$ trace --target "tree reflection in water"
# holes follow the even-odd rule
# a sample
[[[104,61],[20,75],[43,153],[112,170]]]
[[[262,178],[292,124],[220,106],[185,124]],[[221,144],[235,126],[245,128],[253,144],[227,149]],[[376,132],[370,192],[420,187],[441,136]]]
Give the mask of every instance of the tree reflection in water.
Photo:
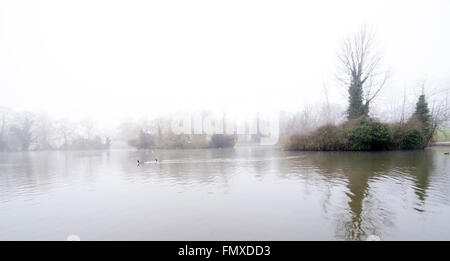
[[[430,177],[433,171],[433,155],[426,151],[400,152],[312,152],[303,158],[302,164],[314,166],[317,171],[328,184],[336,184],[336,179],[345,179],[346,187],[345,194],[347,198],[347,208],[340,210],[336,217],[336,238],[347,240],[365,240],[370,234],[380,235],[383,226],[390,226],[395,218],[390,210],[385,196],[377,194],[375,190],[371,188],[371,184],[383,179],[412,180],[414,192],[417,197],[415,210],[422,211],[426,200]],[[324,201],[324,212],[327,213],[327,209],[330,191]],[[331,215],[336,215],[333,211]]]

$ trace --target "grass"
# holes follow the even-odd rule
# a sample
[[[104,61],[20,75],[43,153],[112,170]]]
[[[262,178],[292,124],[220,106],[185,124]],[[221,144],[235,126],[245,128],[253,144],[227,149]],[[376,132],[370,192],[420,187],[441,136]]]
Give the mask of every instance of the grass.
[[[439,142],[445,142],[450,141],[450,128],[444,128],[446,129],[441,129],[437,131],[435,138],[436,141]]]

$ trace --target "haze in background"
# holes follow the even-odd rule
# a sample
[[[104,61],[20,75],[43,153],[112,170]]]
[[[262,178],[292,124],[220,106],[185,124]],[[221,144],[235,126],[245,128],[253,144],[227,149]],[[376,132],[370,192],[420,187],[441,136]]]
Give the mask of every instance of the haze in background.
[[[391,79],[377,102],[378,106],[396,101],[396,96],[405,92],[419,92],[418,83],[426,78],[429,89],[450,84],[448,70],[450,66],[449,1],[316,1],[312,2],[286,1],[159,1],[15,1],[0,1],[0,106],[46,113],[59,117],[81,118],[86,116],[93,117],[100,126],[114,126],[125,116],[150,116],[176,110],[221,109],[242,113],[249,113],[259,110],[297,110],[303,106],[323,99],[323,86],[327,86],[330,102],[346,105],[345,89],[339,86],[334,77],[337,63],[336,55],[344,38],[366,24],[372,27],[377,35],[377,41],[384,51],[384,64],[391,69]]]

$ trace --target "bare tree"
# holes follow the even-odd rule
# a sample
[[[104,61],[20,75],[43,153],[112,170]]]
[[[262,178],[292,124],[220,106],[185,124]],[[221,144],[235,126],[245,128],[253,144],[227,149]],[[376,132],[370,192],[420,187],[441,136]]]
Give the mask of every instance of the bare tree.
[[[15,135],[19,142],[23,151],[25,151],[29,149],[31,144],[36,140],[36,137],[34,133],[34,115],[30,113],[26,112],[21,114],[18,117],[17,123],[11,128],[12,133]]]
[[[0,108],[0,151],[4,151],[8,150],[8,146],[7,142],[8,138],[8,133],[9,121],[11,113],[11,111],[7,108]]]
[[[120,124],[118,126],[117,130],[118,138],[125,141],[136,138],[139,134],[140,128],[139,124],[134,120],[132,118],[128,117],[121,120]]]
[[[327,84],[323,83],[323,87],[325,102],[325,109],[326,119],[326,123],[330,123],[332,122],[331,115],[331,108],[329,100],[329,96]]]
[[[45,150],[54,149],[55,132],[54,123],[49,119],[47,115],[43,114],[37,116],[36,123],[36,132],[36,146],[38,150]]]
[[[69,144],[74,135],[76,131],[75,128],[71,122],[67,119],[60,119],[55,123],[57,132],[58,134],[58,138],[62,141],[60,142],[61,146],[59,146],[63,149],[67,149],[69,148]]]
[[[405,123],[406,119],[406,112],[405,114],[407,99],[406,92],[405,88],[403,92],[403,97],[401,109],[400,122],[401,124]]]
[[[388,71],[381,70],[381,63],[382,57],[375,46],[374,39],[374,33],[365,26],[363,26],[360,31],[345,40],[338,58],[339,62],[339,69],[337,75],[337,79],[347,88],[349,95],[349,99],[348,118],[357,118],[363,115],[368,115],[369,111],[369,106],[371,102],[380,92],[384,86],[388,78]]]
[[[94,136],[95,129],[95,125],[93,119],[90,117],[86,117],[88,118],[84,118],[81,122],[81,128],[87,140],[91,140]]]
[[[429,137],[427,137],[429,142],[432,142],[434,137],[436,133],[439,129],[447,127],[450,120],[450,109],[448,106],[448,93],[449,89],[448,88],[439,90],[429,95],[433,98],[431,102],[430,117],[431,122],[430,123]]]

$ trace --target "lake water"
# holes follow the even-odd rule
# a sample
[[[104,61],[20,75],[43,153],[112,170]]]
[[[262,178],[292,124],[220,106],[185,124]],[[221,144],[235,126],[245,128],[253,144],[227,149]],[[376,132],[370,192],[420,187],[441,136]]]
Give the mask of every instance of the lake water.
[[[233,149],[144,151],[93,151],[0,153],[0,240],[65,240],[69,235],[76,234],[83,240],[365,240],[370,235],[377,235],[383,240],[450,240],[450,156],[442,154],[450,147],[433,148],[422,151],[383,152],[288,152],[272,147],[242,147]],[[155,155],[164,161],[160,163],[137,166],[136,159],[151,161]]]

